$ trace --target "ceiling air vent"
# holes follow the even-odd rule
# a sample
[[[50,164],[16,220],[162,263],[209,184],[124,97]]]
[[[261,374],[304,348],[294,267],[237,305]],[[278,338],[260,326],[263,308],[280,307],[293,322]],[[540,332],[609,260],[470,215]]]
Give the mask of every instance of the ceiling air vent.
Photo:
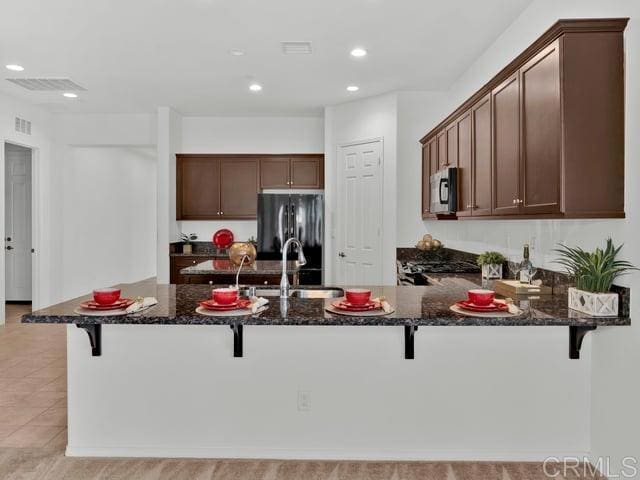
[[[8,81],[28,90],[35,91],[85,91],[86,89],[80,85],[68,78],[7,78]]]
[[[312,54],[312,49],[311,42],[305,41],[298,41],[294,42],[281,42],[283,53],[288,55],[291,54]]]
[[[26,135],[31,135],[31,122],[21,118],[17,117],[15,117],[15,131]]]

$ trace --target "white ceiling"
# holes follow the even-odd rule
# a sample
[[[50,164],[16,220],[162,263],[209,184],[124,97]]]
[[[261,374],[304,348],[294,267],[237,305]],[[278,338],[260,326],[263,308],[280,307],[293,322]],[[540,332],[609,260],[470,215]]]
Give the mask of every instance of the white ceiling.
[[[171,106],[186,115],[321,115],[322,107],[395,90],[445,90],[532,0],[115,0],[2,0],[0,23],[0,90],[61,112],[153,112],[158,105]],[[69,77],[89,90],[73,100],[63,98],[60,93],[31,93],[4,80],[12,76]],[[280,41],[312,41],[314,54],[284,56],[281,51]],[[370,54],[363,59],[353,59],[348,52],[355,46],[364,46]],[[3,68],[12,62],[24,66],[26,71],[16,74]],[[249,92],[248,85],[254,79],[265,87],[259,94]],[[348,84],[360,85],[360,91],[354,94],[345,90]],[[247,52],[238,58],[227,53],[234,48]]]

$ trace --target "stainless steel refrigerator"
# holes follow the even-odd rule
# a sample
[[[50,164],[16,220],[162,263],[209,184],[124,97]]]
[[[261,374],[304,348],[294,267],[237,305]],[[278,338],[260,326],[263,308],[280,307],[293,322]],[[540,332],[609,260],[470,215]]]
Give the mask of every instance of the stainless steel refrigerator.
[[[257,247],[259,259],[282,259],[282,246],[287,239],[295,236],[301,243],[308,263],[300,270],[300,283],[308,285],[322,285],[322,266],[324,231],[324,194],[316,194],[259,193],[258,198],[258,218]],[[290,259],[298,258],[293,245],[288,255]]]

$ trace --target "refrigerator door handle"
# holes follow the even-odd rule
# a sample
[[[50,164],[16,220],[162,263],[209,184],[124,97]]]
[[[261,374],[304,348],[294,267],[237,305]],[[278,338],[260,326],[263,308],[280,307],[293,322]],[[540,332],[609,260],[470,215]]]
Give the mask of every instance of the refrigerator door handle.
[[[289,237],[289,215],[288,211],[289,209],[287,205],[285,205],[284,208],[284,217],[286,222],[286,226],[284,228],[284,232],[283,245],[284,247],[284,243]]]
[[[290,238],[295,237],[296,237],[296,233],[295,229],[296,227],[295,208],[292,204],[291,206],[290,217]]]

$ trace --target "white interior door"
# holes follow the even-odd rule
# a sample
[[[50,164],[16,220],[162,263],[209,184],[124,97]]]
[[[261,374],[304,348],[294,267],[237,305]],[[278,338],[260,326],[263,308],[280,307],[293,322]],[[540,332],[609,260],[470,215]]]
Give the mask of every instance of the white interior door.
[[[348,145],[339,147],[338,160],[338,175],[339,185],[338,204],[336,209],[338,246],[338,282],[343,285],[382,285],[382,277],[381,239],[383,198],[382,187],[382,140],[375,140],[370,142]]]
[[[32,265],[31,190],[31,149],[9,145],[5,145],[5,297],[7,301],[30,301],[32,297]]]

